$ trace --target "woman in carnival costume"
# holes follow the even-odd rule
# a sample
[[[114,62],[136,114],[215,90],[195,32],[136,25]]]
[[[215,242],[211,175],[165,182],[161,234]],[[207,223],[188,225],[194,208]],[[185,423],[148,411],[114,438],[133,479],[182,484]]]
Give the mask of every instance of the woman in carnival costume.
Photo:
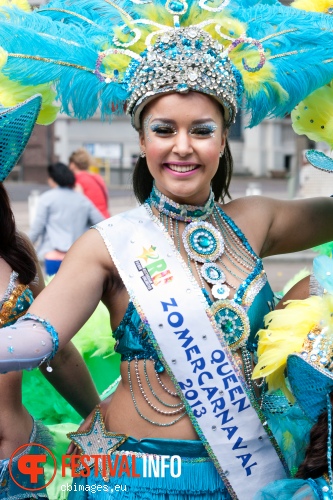
[[[65,257],[58,274],[12,331],[9,326],[0,338],[2,370],[29,368],[55,355],[89,317],[101,298],[109,309],[118,353],[122,353],[121,381],[102,417],[97,409],[88,430],[70,435],[84,455],[106,454],[113,465],[126,458],[133,476],[113,476],[102,464],[98,476],[80,477],[73,485],[73,498],[110,498],[117,484],[119,498],[176,499],[249,499],[267,482],[288,476],[288,467],[260,409],[257,388],[251,379],[255,334],[274,299],[260,257],[278,253],[296,251],[332,239],[332,228],[328,221],[333,211],[332,199],[301,200],[290,202],[254,197],[223,203],[228,193],[232,162],[226,135],[242,98],[251,114],[250,126],[260,123],[267,116],[283,116],[315,89],[333,79],[333,18],[286,7],[273,0],[257,3],[253,0],[200,2],[139,0],[118,2],[100,0],[56,1],[30,14],[4,6],[0,14],[0,35],[3,65],[0,77],[9,84],[34,85],[53,82],[64,111],[79,118],[88,118],[99,108],[103,118],[127,110],[140,137],[141,157],[134,171],[134,188],[141,207],[104,221],[79,239]],[[181,456],[181,467],[162,477],[145,477],[147,462],[165,456]],[[172,469],[175,459],[165,458],[168,469]],[[31,357],[37,347],[41,354]]]
[[[253,373],[254,378],[265,377],[270,391],[282,390],[292,405],[296,401],[311,422],[315,422],[311,430],[309,442],[304,460],[299,467],[294,479],[276,481],[264,488],[255,496],[255,500],[266,500],[274,498],[300,500],[329,500],[333,498],[332,453],[332,418],[333,386],[332,365],[333,353],[332,349],[333,341],[332,319],[333,301],[332,260],[326,256],[319,256],[314,261],[314,268],[310,280],[309,298],[301,300],[290,300],[285,303],[286,307],[268,314],[265,319],[266,329],[259,332],[258,361]],[[299,296],[299,289],[296,285],[290,292],[290,298]]]
[[[0,110],[0,202],[1,224],[0,263],[0,328],[11,325],[27,311],[33,300],[44,287],[44,281],[37,262],[37,257],[29,241],[16,230],[14,218],[3,182],[17,162],[31,134],[40,111],[42,99],[39,94],[14,107]],[[45,426],[31,416],[22,404],[22,373],[9,373],[0,375],[1,410],[0,415],[0,498],[6,500],[26,498],[47,498],[43,477],[39,476],[37,483],[31,482],[29,476],[20,473],[17,460],[25,454],[39,454],[41,449],[34,445],[22,448],[9,465],[9,458],[17,448],[28,443],[40,443],[49,447],[53,445],[52,437]],[[84,418],[99,400],[98,396],[80,356],[72,344],[68,344],[63,354],[59,353],[48,368],[42,367],[50,382],[60,387],[64,396],[68,398]],[[85,384],[84,395],[78,384],[75,388],[75,383],[78,379]],[[73,367],[76,363],[78,369],[73,372]]]

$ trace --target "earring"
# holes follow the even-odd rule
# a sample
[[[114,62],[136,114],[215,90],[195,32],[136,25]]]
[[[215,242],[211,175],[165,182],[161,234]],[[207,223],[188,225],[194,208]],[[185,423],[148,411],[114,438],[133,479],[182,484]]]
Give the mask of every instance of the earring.
[[[146,153],[142,150],[141,149],[140,156],[141,158],[145,158],[146,157]]]
[[[219,157],[222,158],[224,154],[224,150],[222,150],[221,152],[220,150]]]

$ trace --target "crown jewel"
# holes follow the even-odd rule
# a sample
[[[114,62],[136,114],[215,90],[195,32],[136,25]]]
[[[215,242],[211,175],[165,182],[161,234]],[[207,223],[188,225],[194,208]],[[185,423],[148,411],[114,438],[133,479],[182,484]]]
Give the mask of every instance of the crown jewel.
[[[227,125],[233,122],[237,111],[237,101],[238,93],[242,93],[241,76],[224,53],[222,45],[211,37],[207,32],[192,26],[192,27],[170,29],[158,37],[153,45],[149,45],[143,54],[141,61],[134,60],[128,69],[125,79],[128,83],[128,91],[130,95],[128,101],[127,112],[132,115],[132,121],[135,128],[140,129],[139,116],[144,105],[159,94],[173,92],[186,93],[190,91],[198,91],[212,96],[222,104],[225,110],[225,120]]]

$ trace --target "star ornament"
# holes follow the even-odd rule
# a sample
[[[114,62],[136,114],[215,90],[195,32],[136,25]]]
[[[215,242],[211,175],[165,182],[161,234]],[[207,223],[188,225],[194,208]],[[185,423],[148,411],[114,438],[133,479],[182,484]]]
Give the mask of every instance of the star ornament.
[[[156,247],[155,247],[151,245],[149,249],[143,248],[143,253],[137,257],[140,259],[145,260],[147,263],[149,258],[154,258],[155,257],[155,253]]]
[[[90,456],[95,455],[105,455],[110,454],[117,449],[120,445],[126,441],[128,435],[114,433],[106,430],[99,406],[97,406],[94,413],[89,429],[86,431],[79,431],[68,433],[67,437],[72,440],[74,444],[78,447],[82,455],[86,455]],[[89,466],[93,465],[95,461],[93,457],[88,461],[86,461]]]

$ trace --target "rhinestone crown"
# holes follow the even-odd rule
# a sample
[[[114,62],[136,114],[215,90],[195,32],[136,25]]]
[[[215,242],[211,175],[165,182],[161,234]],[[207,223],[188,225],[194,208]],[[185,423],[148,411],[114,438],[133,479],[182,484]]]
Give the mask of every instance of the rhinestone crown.
[[[132,124],[138,130],[140,126],[140,114],[144,106],[151,100],[159,94],[164,94],[173,92],[186,93],[190,91],[197,91],[211,96],[221,103],[225,111],[224,116],[227,127],[234,121],[237,110],[237,101],[243,90],[242,80],[240,74],[223,51],[223,47],[206,32],[194,27],[171,29],[158,37],[154,45],[149,45],[143,54],[141,61],[133,60],[128,69],[125,77],[128,87],[129,97],[127,107],[127,112],[132,115]]]

